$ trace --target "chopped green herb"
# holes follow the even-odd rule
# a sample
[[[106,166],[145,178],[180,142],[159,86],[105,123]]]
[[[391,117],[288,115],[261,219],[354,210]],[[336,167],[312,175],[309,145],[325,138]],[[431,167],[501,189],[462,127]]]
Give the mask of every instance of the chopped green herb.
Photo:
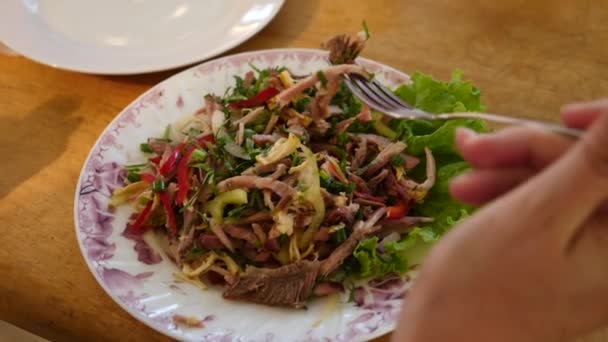
[[[311,97],[305,96],[297,100],[294,106],[295,110],[301,113],[305,111],[308,104],[312,101]]]
[[[348,143],[349,139],[349,138],[348,134],[344,133],[341,133],[337,135],[337,145],[341,147],[343,147]]]
[[[257,190],[252,190],[250,194],[250,198],[251,206],[254,208],[262,210],[266,208],[264,204],[262,195],[260,191],[256,189]]]
[[[171,124],[167,125],[164,131],[164,133],[162,139],[163,140],[170,142],[171,142],[170,136],[171,134]]]
[[[365,35],[365,39],[367,40],[371,37],[369,31],[366,21],[364,20],[362,23],[363,31]]]
[[[155,180],[152,184],[152,191],[156,193],[161,192],[165,190],[165,183],[161,180]]]
[[[322,170],[319,172],[320,178],[320,185],[324,188],[329,192],[333,194],[337,194],[344,193],[349,194],[353,192],[355,188],[355,183],[344,184],[338,181],[331,179],[326,172]]]
[[[189,161],[197,162],[201,162],[205,161],[208,155],[204,150],[198,148],[194,150],[191,155]]]
[[[278,239],[280,245],[283,245],[289,242],[289,237],[285,234],[281,234]]]
[[[189,137],[195,137],[201,133],[203,132],[199,129],[194,127],[190,127],[187,132],[181,132],[184,134],[188,136]]]
[[[185,259],[191,261],[189,260],[194,260],[198,258],[204,254],[204,250],[196,247],[188,251],[185,256]]]
[[[291,157],[291,166],[294,167],[300,165],[301,162],[303,161],[300,155],[296,153],[293,153]]]
[[[344,158],[340,160],[339,165],[339,166],[343,173],[346,173],[347,172],[346,168],[347,164],[347,160]]]
[[[324,71],[318,70],[320,71],[317,71],[316,75],[323,88],[326,88],[327,84],[327,79],[323,72]]]
[[[322,181],[329,181],[330,179],[330,177],[328,173],[324,170],[320,170],[319,172],[319,176]]]
[[[136,171],[142,168],[147,166],[146,162],[141,164],[132,164],[123,166],[126,167],[124,168],[130,171]]]
[[[402,166],[404,161],[400,154],[397,154],[393,156],[390,161],[393,166],[397,167]]]
[[[227,217],[229,217],[235,219],[239,219],[241,215],[243,210],[245,207],[241,205],[234,208],[229,211],[228,210]]]
[[[347,238],[346,232],[344,228],[343,228],[335,231],[333,235],[333,240],[338,244],[340,244],[344,242]]]
[[[132,183],[137,182],[141,180],[141,178],[138,172],[130,171],[129,171],[127,175],[127,177],[128,181]]]
[[[149,144],[145,143],[141,143],[143,144],[140,144],[140,150],[145,153],[152,153],[153,151]]]
[[[253,69],[256,73],[260,74],[258,73],[261,73],[261,70],[254,65],[253,63],[249,62],[248,64],[252,70]]]

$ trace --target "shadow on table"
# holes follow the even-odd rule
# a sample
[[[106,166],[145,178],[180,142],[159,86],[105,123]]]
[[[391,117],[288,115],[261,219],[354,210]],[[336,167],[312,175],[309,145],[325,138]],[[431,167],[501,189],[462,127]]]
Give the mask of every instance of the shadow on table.
[[[36,107],[20,119],[10,118],[0,118],[0,154],[3,158],[0,169],[0,200],[21,183],[35,174],[62,154],[66,147],[68,139],[81,123],[82,119],[71,115],[80,107],[81,100],[73,96],[56,96]]]
[[[321,0],[313,0],[303,1],[287,0],[282,8],[273,20],[263,29],[257,34],[242,44],[218,56],[209,59],[213,59],[232,54],[248,51],[264,49],[281,48],[290,47],[290,42],[295,39],[308,28],[317,9]],[[204,62],[200,61],[190,65],[165,71],[137,75],[117,76],[98,76],[112,81],[125,82],[152,86],[196,64]],[[318,37],[320,42],[327,37]],[[290,30],[285,28],[298,28],[295,30]]]

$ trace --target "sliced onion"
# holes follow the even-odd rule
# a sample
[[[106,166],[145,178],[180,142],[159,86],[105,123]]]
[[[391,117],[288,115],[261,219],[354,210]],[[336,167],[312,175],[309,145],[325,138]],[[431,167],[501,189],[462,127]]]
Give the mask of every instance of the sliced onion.
[[[400,234],[396,232],[393,232],[391,233],[381,240],[377,247],[378,251],[380,252],[384,252],[384,244],[386,243],[398,241],[401,239],[401,235]]]
[[[215,111],[214,111],[212,115],[211,122],[212,130],[214,135],[217,135],[219,131],[223,126],[225,122],[225,113],[221,111],[217,110]]]
[[[250,160],[251,159],[250,155],[246,153],[245,149],[233,142],[228,142],[224,147],[225,150],[230,154],[238,158],[246,160]]]

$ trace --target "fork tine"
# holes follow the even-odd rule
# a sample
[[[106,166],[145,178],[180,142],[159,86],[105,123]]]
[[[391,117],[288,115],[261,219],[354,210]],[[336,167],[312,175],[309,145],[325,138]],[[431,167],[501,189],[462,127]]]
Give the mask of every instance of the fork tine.
[[[344,81],[346,85],[353,94],[372,108],[372,109],[383,112],[389,112],[390,110],[389,108],[377,102],[372,98],[371,98],[361,91],[358,87],[348,75],[344,75]]]
[[[406,103],[402,100],[386,87],[379,82],[376,78],[373,78],[371,82],[374,85],[391,100],[397,105],[400,106],[404,107],[408,109],[414,109],[414,107]]]
[[[370,83],[366,80],[362,80],[361,78],[353,78],[354,83],[359,87],[359,89],[369,97],[374,99],[378,103],[382,104],[386,108],[390,110],[395,110],[400,108],[394,104],[390,101],[388,101],[384,95],[373,88]]]

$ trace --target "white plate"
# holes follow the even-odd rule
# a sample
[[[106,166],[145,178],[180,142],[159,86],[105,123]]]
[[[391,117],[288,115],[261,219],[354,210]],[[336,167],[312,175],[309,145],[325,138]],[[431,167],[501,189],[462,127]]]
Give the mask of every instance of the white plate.
[[[104,131],[93,147],[82,169],[75,195],[75,219],[77,238],[85,260],[99,283],[112,298],[133,316],[156,330],[180,340],[227,341],[349,341],[366,340],[387,333],[394,328],[402,299],[411,283],[409,275],[380,284],[368,284],[357,291],[357,302],[349,302],[346,294],[333,302],[327,299],[314,299],[306,310],[286,309],[224,300],[218,287],[204,292],[189,283],[177,283],[171,274],[178,268],[165,257],[151,238],[152,253],[136,254],[134,242],[121,236],[132,208],[124,206],[115,211],[109,211],[107,206],[112,189],[121,185],[125,176],[119,165],[143,162],[145,158],[139,150],[139,144],[152,136],[160,136],[167,125],[190,115],[203,106],[203,95],[209,93],[221,94],[234,82],[233,75],[242,75],[251,69],[249,62],[261,68],[273,66],[285,66],[298,75],[310,74],[326,66],[325,59],[326,53],[316,50],[282,49],[239,54],[208,62],[184,71],[162,82],[142,95],[120,113]],[[363,65],[385,84],[393,86],[409,81],[408,76],[389,67],[360,58]],[[175,313],[205,320],[205,327],[200,330],[173,325],[172,317]],[[150,263],[150,254],[162,259]]]
[[[240,44],[261,30],[277,13],[285,0],[180,0],[176,1],[162,0],[0,0],[0,41],[19,53],[36,61],[59,68],[76,71],[103,74],[130,74],[165,70],[189,64],[215,56]]]

